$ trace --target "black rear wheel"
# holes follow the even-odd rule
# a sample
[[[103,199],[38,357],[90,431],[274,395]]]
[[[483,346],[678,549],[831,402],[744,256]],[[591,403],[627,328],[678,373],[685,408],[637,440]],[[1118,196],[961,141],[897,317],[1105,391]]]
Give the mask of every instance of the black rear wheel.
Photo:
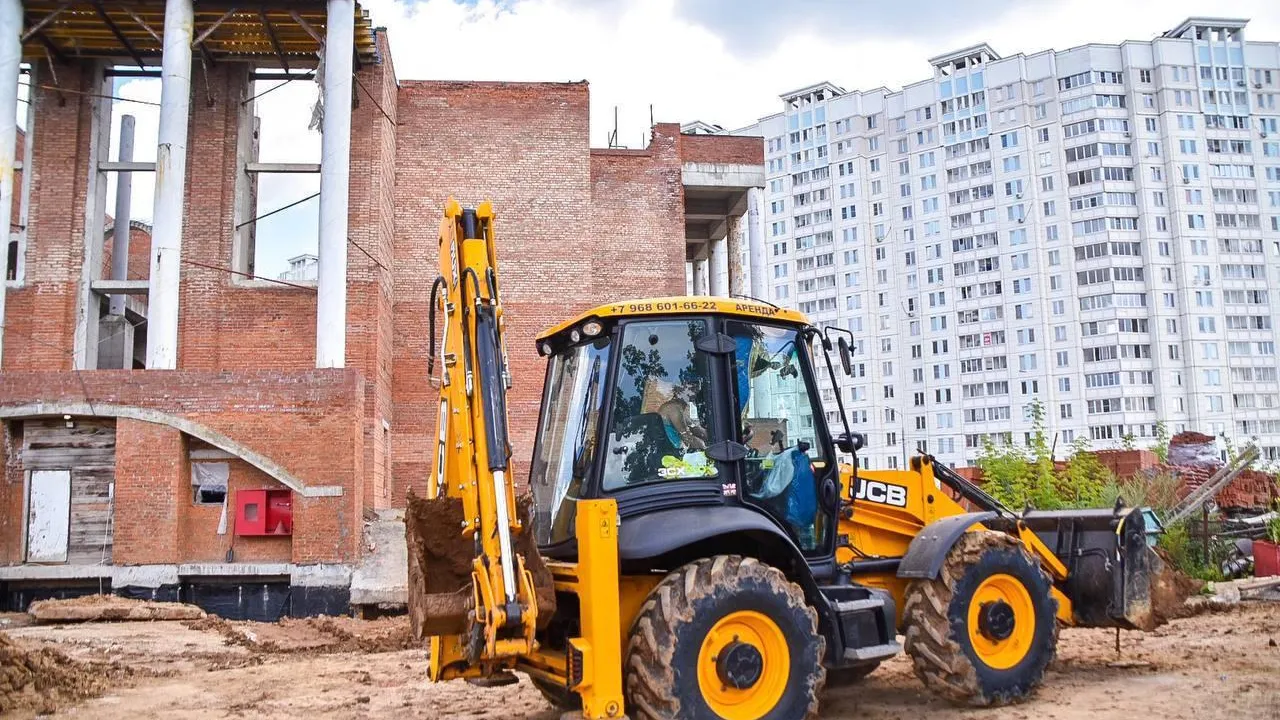
[[[826,671],[822,664],[826,639],[818,633],[816,612],[807,605],[803,592],[779,571],[752,558],[722,555],[693,562],[671,573],[653,590],[633,626],[624,664],[627,713],[635,720],[760,720],[816,719]]]

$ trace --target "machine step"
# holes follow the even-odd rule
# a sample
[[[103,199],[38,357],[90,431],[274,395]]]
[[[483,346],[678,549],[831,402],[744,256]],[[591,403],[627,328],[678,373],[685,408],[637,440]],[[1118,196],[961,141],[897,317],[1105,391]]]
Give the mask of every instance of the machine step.
[[[840,614],[853,613],[867,610],[880,609],[884,607],[884,602],[881,597],[874,596],[864,599],[845,601],[839,601],[834,604],[836,612]]]
[[[886,644],[846,649],[843,656],[845,661],[849,663],[879,660],[894,656],[902,651],[902,645],[895,641]]]

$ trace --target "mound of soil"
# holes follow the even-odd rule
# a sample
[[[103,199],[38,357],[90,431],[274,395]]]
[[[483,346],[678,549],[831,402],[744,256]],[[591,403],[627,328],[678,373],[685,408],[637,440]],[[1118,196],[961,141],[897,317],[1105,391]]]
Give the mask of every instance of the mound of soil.
[[[1204,587],[1204,583],[1179,571],[1163,549],[1157,548],[1154,553],[1159,557],[1160,563],[1153,562],[1150,596],[1155,626],[1161,625],[1169,620],[1188,616],[1194,613],[1194,609],[1188,605],[1187,600],[1200,593]]]
[[[135,672],[126,666],[106,663],[87,663],[74,660],[51,648],[27,649],[18,645],[5,634],[0,633],[0,716],[19,710],[32,710],[42,713],[52,713],[62,706],[101,695],[132,676]]]
[[[285,618],[275,623],[243,622],[230,622],[214,615],[200,620],[184,623],[189,629],[216,632],[222,635],[228,644],[237,645],[262,654],[283,653],[314,653],[319,654],[352,652],[373,653],[392,652],[416,647],[411,636],[407,619],[402,617],[385,618],[373,621],[364,621],[343,617]]]
[[[206,617],[206,613],[197,606],[173,602],[160,602],[126,598],[113,595],[89,595],[75,598],[42,600],[31,603],[27,610],[37,623],[56,623],[106,621],[193,620]]]

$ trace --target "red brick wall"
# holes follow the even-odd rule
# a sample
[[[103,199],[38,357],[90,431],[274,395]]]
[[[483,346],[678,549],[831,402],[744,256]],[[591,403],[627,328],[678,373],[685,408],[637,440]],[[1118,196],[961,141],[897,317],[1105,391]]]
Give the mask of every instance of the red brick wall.
[[[280,484],[256,468],[241,460],[229,460],[226,533],[220,535],[216,534],[222,515],[221,505],[199,505],[194,503],[190,480],[179,490],[187,493],[180,501],[183,506],[181,556],[184,562],[224,562],[230,549],[236,562],[290,562],[292,558],[292,538],[288,536],[236,536],[237,493],[243,490],[264,489],[285,489]]]
[[[363,520],[364,441],[361,423],[366,391],[360,372],[351,369],[285,372],[257,371],[205,373],[186,371],[85,371],[78,378],[72,373],[4,373],[0,378],[0,405],[13,406],[36,402],[83,402],[87,394],[93,404],[141,407],[183,417],[221,433],[276,462],[309,486],[342,486],[342,497],[295,498],[295,532],[293,554],[295,562],[348,562],[358,558]],[[154,498],[154,503],[171,510],[190,503],[190,482],[180,432],[166,426],[121,419],[117,439],[117,473],[122,485],[128,477],[164,477],[174,489],[171,498]],[[127,534],[116,542],[126,559],[132,553],[150,554],[152,550],[126,548],[132,537]],[[157,541],[162,553],[177,553],[177,538]],[[255,472],[256,481],[267,482],[265,476]]]
[[[426,378],[428,295],[437,268],[437,225],[445,199],[451,195],[467,206],[489,198],[495,205],[500,278],[503,283],[513,384],[509,405],[516,478],[521,482],[531,453],[545,365],[533,348],[535,334],[583,309],[625,297],[679,293],[684,283],[684,242],[677,125],[659,126],[650,150],[630,153],[591,152],[588,143],[588,93],[586,84],[431,82],[404,82],[400,89],[396,195],[396,304],[394,486],[398,503],[410,487],[422,493],[430,470],[436,397]]]
[[[397,409],[393,444],[396,499],[400,502],[409,486],[422,494],[430,468],[436,396],[426,377],[428,296],[432,279],[437,275],[438,223],[446,198],[452,195],[466,206],[490,199],[495,205],[499,270],[509,325],[508,344],[514,384],[509,406],[516,461],[523,463],[530,455],[543,369],[531,342],[538,329],[577,306],[589,303],[594,293],[591,258],[596,250],[590,218],[590,164],[588,142],[588,96],[586,84],[423,82],[402,82],[399,94],[400,125],[398,134],[396,180],[396,248],[395,376],[392,385]]]
[[[123,565],[182,562],[181,543],[186,532],[180,522],[189,500],[183,486],[190,486],[190,473],[183,434],[168,426],[121,418],[116,425],[116,476],[113,563]]]
[[[77,289],[84,258],[84,204],[93,102],[87,93],[97,92],[88,64],[60,64],[55,71],[66,94],[43,88],[32,88],[32,101],[37,112],[33,149],[31,187],[23,287],[10,290],[5,311],[3,370],[72,368]]]
[[[348,492],[341,498],[294,499],[299,531],[290,544],[295,561],[353,557],[364,510],[400,504],[410,485],[421,490],[430,468],[436,396],[426,375],[427,296],[438,265],[436,229],[445,199],[452,194],[469,206],[489,198],[495,204],[514,383],[510,406],[518,479],[530,455],[544,369],[531,344],[538,331],[588,307],[617,299],[680,293],[684,286],[684,248],[680,165],[685,152],[731,162],[743,140],[709,143],[680,136],[677,125],[658,125],[649,149],[632,152],[590,151],[586,84],[425,82],[397,82],[384,34],[378,35],[384,63],[359,71],[352,124],[347,373],[314,372],[315,290],[248,285],[225,271],[232,265],[238,112],[249,83],[243,67],[226,63],[196,71],[197,102],[192,102],[184,231],[178,371],[164,373],[99,371],[82,373],[93,401],[140,405],[190,417],[241,441],[314,485],[341,484]],[[79,377],[35,371],[70,370],[84,249],[84,207],[93,99],[84,95],[38,90],[26,285],[9,295],[0,403],[83,398]],[[71,63],[57,68],[61,85],[71,91],[96,91],[88,66]],[[149,267],[149,243],[134,233],[130,277],[145,277]],[[183,556],[215,558],[226,549],[218,544],[173,545],[164,546]],[[183,521],[194,529],[208,526],[206,508],[197,508]],[[174,491],[187,503],[186,476]],[[185,456],[169,448],[163,462]],[[382,423],[391,427],[389,450]]]
[[[128,272],[126,278],[130,280],[144,280],[149,279],[151,235],[150,230],[131,224],[130,233],[129,258]],[[107,236],[104,241],[103,254],[103,261],[101,265],[101,278],[110,278],[114,244],[111,236]]]
[[[760,165],[764,165],[764,152],[762,137],[713,135],[681,135],[679,139],[681,161],[689,163],[718,163]]]

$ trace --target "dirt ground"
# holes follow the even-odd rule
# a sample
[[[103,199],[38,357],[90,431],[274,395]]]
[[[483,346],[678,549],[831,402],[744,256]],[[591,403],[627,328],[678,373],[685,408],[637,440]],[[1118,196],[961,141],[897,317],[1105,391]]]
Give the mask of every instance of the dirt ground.
[[[178,718],[255,718],[306,717],[312,720],[380,717],[554,720],[558,718],[526,680],[514,686],[485,690],[459,682],[434,685],[426,681],[423,651],[403,648],[408,620],[398,618],[364,622],[345,618],[296,621],[273,625],[210,620],[190,622],[98,623],[23,627],[21,622],[0,623],[0,627],[21,647],[40,653],[56,651],[85,666],[122,668],[108,693],[93,700],[62,702],[56,716],[133,720],[139,717]],[[931,697],[913,676],[906,658],[896,657],[859,685],[827,691],[823,718],[850,720],[928,717],[932,720],[1098,720],[1143,718],[1199,719],[1280,719],[1280,603],[1245,603],[1234,609],[1177,620],[1151,633],[1124,632],[1120,658],[1115,655],[1113,630],[1063,630],[1057,659],[1038,694],[1022,705],[992,710],[960,710]],[[35,710],[19,710],[11,717],[34,718]]]

